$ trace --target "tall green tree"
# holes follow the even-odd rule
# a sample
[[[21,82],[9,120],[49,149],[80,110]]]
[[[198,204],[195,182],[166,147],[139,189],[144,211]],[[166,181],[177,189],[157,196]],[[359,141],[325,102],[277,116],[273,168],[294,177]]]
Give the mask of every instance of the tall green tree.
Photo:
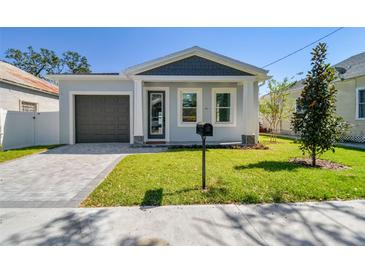
[[[283,120],[288,118],[293,111],[292,107],[288,104],[288,96],[289,94],[288,89],[296,83],[288,80],[288,78],[284,78],[284,80],[280,82],[273,79],[269,81],[268,85],[269,89],[269,93],[262,97],[260,101],[259,109],[261,114],[268,124],[271,131],[271,141],[276,141],[276,137],[280,130],[280,125]]]
[[[55,72],[59,73],[61,70],[62,60],[58,57],[54,51],[42,48],[38,52],[34,50],[32,46],[28,46],[26,51],[22,51],[18,49],[11,48],[6,51],[6,58],[10,60],[12,64],[19,68],[32,74],[39,77],[46,73],[55,73]]]
[[[78,73],[87,73],[91,72],[90,68],[91,66],[89,65],[86,57],[82,56],[76,52],[72,51],[68,51],[62,54],[62,61],[66,68],[65,72],[77,74]]]
[[[43,78],[45,74],[49,74],[66,72],[73,73],[86,73],[91,72],[89,64],[86,57],[82,56],[76,52],[70,51],[64,52],[60,58],[53,50],[42,48],[38,51],[34,50],[32,46],[30,46],[24,51],[17,49],[11,48],[7,50],[5,58],[9,60],[13,65],[38,77]]]
[[[293,114],[291,123],[294,132],[300,136],[300,147],[304,154],[306,151],[311,156],[312,162],[312,166],[316,166],[316,160],[318,156],[329,150],[335,151],[334,147],[341,137],[348,129],[348,124],[340,117],[336,113],[336,95],[337,91],[333,83],[336,77],[334,69],[326,62],[327,46],[325,43],[319,43],[312,51],[311,64],[312,68],[307,74],[304,84],[303,90],[300,96],[297,100],[297,111]]]

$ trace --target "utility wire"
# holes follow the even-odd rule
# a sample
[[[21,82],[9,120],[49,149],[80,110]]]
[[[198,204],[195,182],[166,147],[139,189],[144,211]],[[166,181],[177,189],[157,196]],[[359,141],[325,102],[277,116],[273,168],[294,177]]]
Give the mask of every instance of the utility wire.
[[[340,27],[324,36],[309,44],[287,55],[268,64],[262,67],[263,68],[265,68],[274,64],[291,56],[305,49],[322,40],[326,38],[343,29],[343,27]]]

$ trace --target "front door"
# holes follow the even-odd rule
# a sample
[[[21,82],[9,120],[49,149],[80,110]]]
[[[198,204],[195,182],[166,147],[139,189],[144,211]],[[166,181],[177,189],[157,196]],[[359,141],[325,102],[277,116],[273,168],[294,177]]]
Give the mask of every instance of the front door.
[[[165,91],[148,91],[148,139],[165,139]]]

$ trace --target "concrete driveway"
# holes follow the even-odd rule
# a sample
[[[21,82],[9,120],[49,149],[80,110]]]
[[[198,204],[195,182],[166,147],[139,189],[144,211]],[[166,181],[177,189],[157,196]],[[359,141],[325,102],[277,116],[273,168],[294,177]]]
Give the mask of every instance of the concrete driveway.
[[[0,207],[77,207],[82,200],[88,195],[115,166],[121,159],[129,154],[157,152],[163,150],[160,148],[131,148],[129,144],[113,143],[105,143],[101,144],[78,144],[59,147],[40,154],[29,156],[12,161],[0,164]]]
[[[15,209],[2,209],[0,213],[0,245],[365,245],[365,200],[360,201],[309,203],[250,205],[213,205],[142,207],[97,208]]]

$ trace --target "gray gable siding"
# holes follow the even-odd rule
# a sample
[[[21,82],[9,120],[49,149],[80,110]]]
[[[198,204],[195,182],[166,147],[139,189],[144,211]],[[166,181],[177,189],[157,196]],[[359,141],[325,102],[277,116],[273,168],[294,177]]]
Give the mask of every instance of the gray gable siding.
[[[195,55],[190,57],[177,61],[158,67],[140,73],[137,75],[186,75],[193,76],[197,75],[216,76],[220,75],[227,76],[251,76],[252,74],[212,61]]]

